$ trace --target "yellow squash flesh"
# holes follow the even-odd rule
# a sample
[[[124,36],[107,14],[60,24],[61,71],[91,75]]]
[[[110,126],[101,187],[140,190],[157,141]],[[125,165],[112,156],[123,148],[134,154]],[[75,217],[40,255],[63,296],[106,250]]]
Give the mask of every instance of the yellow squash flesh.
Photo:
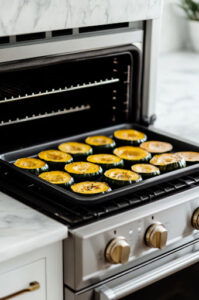
[[[55,184],[59,185],[69,183],[72,179],[72,177],[68,174],[66,172],[60,171],[51,171],[49,172],[44,172],[39,175],[40,178],[49,182]]]
[[[45,166],[46,164],[45,162],[40,160],[41,159],[31,158],[19,158],[21,159],[17,159],[14,164],[16,166],[23,169],[33,170],[34,169],[39,169]]]
[[[172,151],[173,147],[170,143],[157,141],[146,141],[148,142],[144,142],[139,146],[143,149],[151,153],[163,153]]]
[[[66,162],[72,160],[72,156],[71,155],[58,150],[45,150],[47,151],[43,151],[38,154],[38,157],[41,159],[52,162]]]
[[[71,186],[71,190],[76,193],[87,195],[91,195],[103,193],[110,191],[110,188],[108,184],[103,182],[87,181],[83,182],[82,182],[74,184]]]

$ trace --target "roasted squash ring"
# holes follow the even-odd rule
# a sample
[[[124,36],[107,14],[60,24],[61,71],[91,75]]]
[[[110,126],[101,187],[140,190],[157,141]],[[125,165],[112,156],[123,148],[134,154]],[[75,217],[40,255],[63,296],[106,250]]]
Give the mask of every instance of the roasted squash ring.
[[[199,152],[183,151],[185,152],[177,152],[176,154],[180,155],[188,164],[199,163]]]
[[[87,137],[85,141],[87,145],[88,144],[92,147],[94,151],[99,153],[100,151],[101,153],[104,152],[111,151],[116,145],[115,141],[111,138],[106,136],[89,136],[91,137]]]
[[[143,149],[151,153],[158,154],[159,154],[172,151],[173,147],[170,143],[158,141],[147,141],[143,143],[139,146]]]
[[[40,173],[48,170],[48,164],[45,162],[39,159],[33,158],[19,158],[21,159],[17,159],[14,163],[15,166],[22,169],[27,170],[36,175],[40,174]]]
[[[91,146],[83,143],[75,142],[65,142],[67,143],[63,143],[58,146],[58,149],[63,152],[71,154],[74,158],[83,158],[93,153]]]
[[[114,138],[115,138],[117,143],[121,144],[132,145],[136,146],[147,140],[147,137],[145,133],[132,129],[122,129],[114,132]]]
[[[67,173],[62,171],[51,171],[49,172],[44,172],[39,175],[39,179],[40,178],[44,180],[53,184],[59,185],[60,186],[67,187],[74,183],[74,181],[72,177]]]
[[[156,176],[160,174],[160,172],[159,168],[153,165],[149,164],[136,164],[131,167],[132,171],[133,171],[139,174],[144,178],[147,178]]]
[[[139,147],[129,146],[123,146],[116,148],[113,152],[114,154],[124,160],[125,162],[133,164],[133,163],[137,163],[146,162],[151,158],[151,154],[148,152],[144,150]]]
[[[105,172],[104,175],[105,181],[107,181],[110,185],[115,186],[123,186],[138,182],[142,180],[141,176],[138,174],[129,170],[114,168],[115,169],[110,169]]]
[[[58,169],[63,168],[65,164],[70,163],[74,160],[73,159],[71,155],[58,150],[45,150],[47,151],[43,151],[38,154],[38,157],[43,160],[47,162],[50,167],[54,169]]]
[[[165,172],[170,171],[177,169],[182,168],[186,166],[186,162],[185,161],[180,155],[173,153],[164,153],[166,154],[155,155],[150,161],[150,163],[156,166],[160,169],[161,172]]]
[[[86,196],[99,194],[103,194],[111,191],[111,189],[108,184],[104,182],[86,181],[84,182],[82,182],[74,184],[71,186],[71,190],[76,193]]]
[[[114,155],[110,154],[94,154],[96,155],[91,155],[87,157],[87,161],[93,163],[95,163],[99,165],[104,169],[106,170],[107,169],[117,167],[123,167],[124,164],[122,159]]]
[[[65,170],[75,178],[79,180],[92,179],[99,177],[102,173],[102,168],[99,166],[95,164],[88,162],[74,162],[69,164],[68,163],[65,167]]]

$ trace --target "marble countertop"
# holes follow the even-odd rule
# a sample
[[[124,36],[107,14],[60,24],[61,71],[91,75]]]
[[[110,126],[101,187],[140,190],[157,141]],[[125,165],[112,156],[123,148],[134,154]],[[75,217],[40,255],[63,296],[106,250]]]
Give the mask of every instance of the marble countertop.
[[[68,232],[67,227],[47,217],[27,206],[4,194],[0,192],[0,262],[4,261],[17,256],[36,249],[66,238]]]
[[[4,36],[21,34],[38,32],[90,26],[123,22],[130,22],[140,20],[144,20],[156,18],[160,16],[162,5],[162,0],[78,0],[36,0],[32,1],[18,0],[0,0],[0,36]]]
[[[179,136],[199,143],[199,54],[186,52],[179,52],[162,55],[160,56],[159,63],[158,90],[158,94],[156,106],[156,113],[158,118],[155,124],[156,127]]]

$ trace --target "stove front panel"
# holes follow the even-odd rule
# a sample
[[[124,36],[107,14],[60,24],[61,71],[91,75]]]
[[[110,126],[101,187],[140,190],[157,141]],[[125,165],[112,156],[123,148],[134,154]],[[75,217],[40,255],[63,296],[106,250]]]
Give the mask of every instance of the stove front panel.
[[[65,240],[64,246],[65,284],[74,289],[77,290],[119,273],[150,259],[156,257],[199,237],[198,231],[193,229],[191,222],[194,211],[199,207],[199,188],[195,188],[189,190],[153,203],[137,208],[127,212],[71,231],[69,239]],[[123,264],[112,264],[105,259],[107,246],[113,239],[119,240],[124,237],[130,248],[130,257],[127,263]],[[161,223],[168,232],[166,246],[162,249],[158,249],[147,246],[145,241],[146,233],[150,226],[157,223]],[[74,274],[71,274],[71,270],[74,270]]]
[[[197,283],[199,268],[199,240],[195,240],[164,255],[159,256],[158,259],[153,259],[136,267],[134,267],[126,271],[99,283],[91,286],[87,289],[84,289],[78,292],[75,292],[66,287],[65,290],[65,297],[69,300],[86,300],[90,299],[105,300],[113,300],[117,299],[124,300],[128,300],[132,299],[141,300],[149,298],[155,300],[163,300],[180,299],[187,300],[197,298],[198,294]]]

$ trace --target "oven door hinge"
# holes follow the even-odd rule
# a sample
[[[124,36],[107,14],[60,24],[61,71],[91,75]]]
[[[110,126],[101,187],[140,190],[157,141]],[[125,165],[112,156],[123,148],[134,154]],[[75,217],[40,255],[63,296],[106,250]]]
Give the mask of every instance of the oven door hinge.
[[[156,114],[154,114],[149,117],[143,118],[142,121],[142,125],[147,126],[149,126],[154,124],[157,118]]]

